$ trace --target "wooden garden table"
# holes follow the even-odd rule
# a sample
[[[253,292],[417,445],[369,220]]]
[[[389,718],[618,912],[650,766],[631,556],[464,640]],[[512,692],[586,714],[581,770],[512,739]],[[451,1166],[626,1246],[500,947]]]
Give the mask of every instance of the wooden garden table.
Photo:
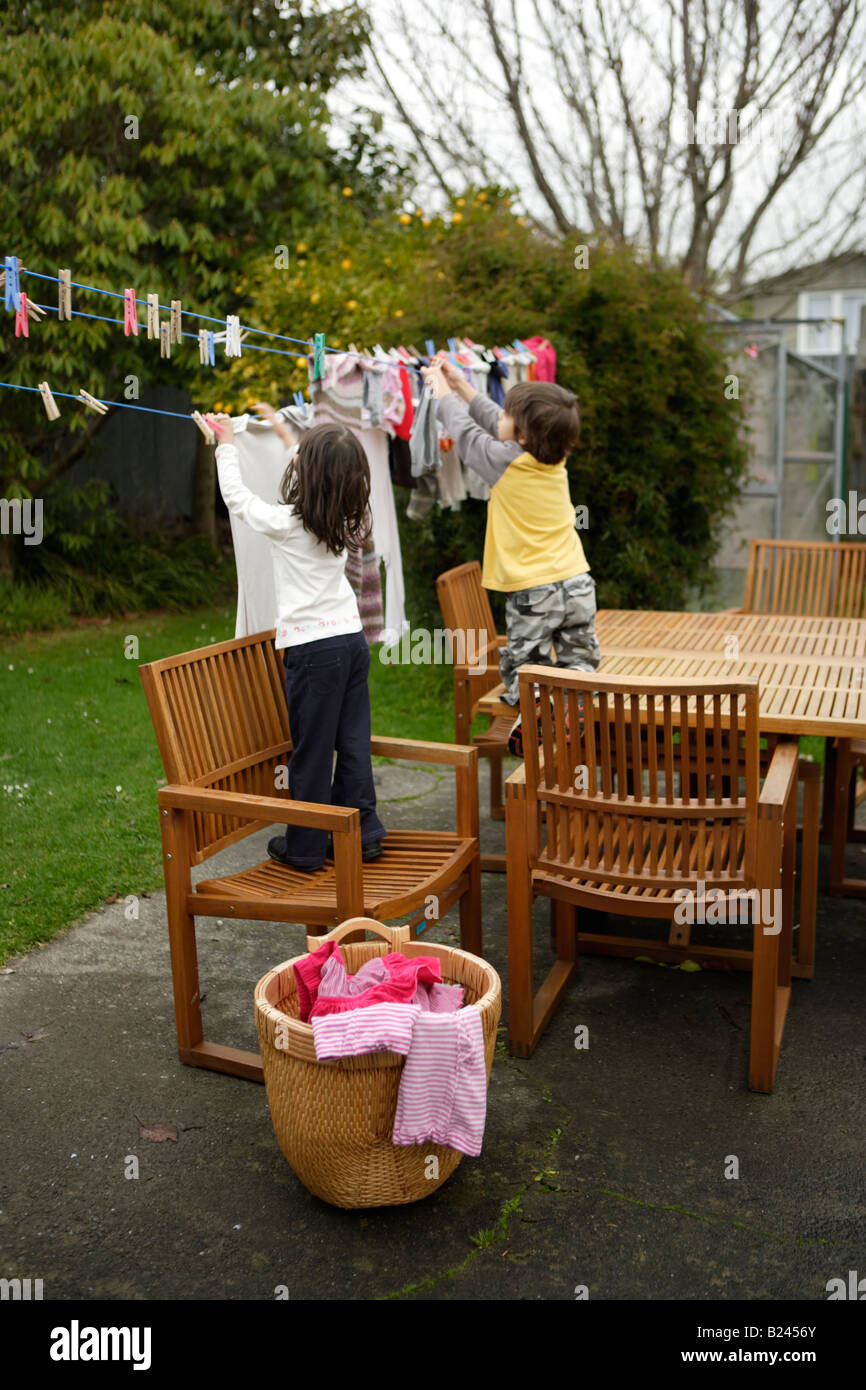
[[[665,680],[676,676],[693,680],[758,676],[760,683],[760,728],[762,733],[854,738],[866,735],[866,620],[727,612],[719,613],[599,610],[596,627],[603,654],[600,670],[609,675],[631,675]],[[478,711],[492,716],[512,714],[516,719],[517,709],[500,701],[501,685],[479,702]]]

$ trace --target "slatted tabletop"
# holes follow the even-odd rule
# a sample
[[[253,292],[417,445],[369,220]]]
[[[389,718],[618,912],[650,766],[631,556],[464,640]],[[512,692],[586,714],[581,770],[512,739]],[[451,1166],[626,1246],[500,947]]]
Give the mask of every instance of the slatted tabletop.
[[[835,737],[866,737],[866,620],[734,613],[649,612],[626,610],[599,610],[596,625],[604,657],[600,669],[607,675],[637,676],[656,679],[685,678],[695,681],[756,676],[760,682],[760,725],[762,732]],[[479,703],[479,713],[516,716],[516,711],[499,700],[499,686]]]

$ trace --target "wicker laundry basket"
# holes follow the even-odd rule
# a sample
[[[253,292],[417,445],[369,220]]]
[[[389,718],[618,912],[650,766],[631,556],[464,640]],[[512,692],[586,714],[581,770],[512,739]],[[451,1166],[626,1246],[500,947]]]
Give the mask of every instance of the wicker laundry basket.
[[[391,1139],[404,1057],[384,1052],[325,1062],[316,1061],[312,1025],[300,1022],[293,966],[297,956],[267,973],[255,989],[255,1012],[269,1106],[277,1140],[292,1169],[312,1194],[338,1207],[356,1208],[404,1204],[429,1196],[454,1172],[463,1154],[432,1143],[403,1147],[394,1145]],[[309,951],[328,940],[343,941],[341,948],[349,973],[355,973],[365,961],[396,949],[407,956],[434,955],[441,960],[443,981],[464,986],[464,1006],[477,1007],[482,1017],[487,1075],[489,1080],[501,1007],[501,984],[497,974],[484,960],[454,947],[411,940],[408,926],[390,928],[370,919],[352,918],[325,936],[308,938]],[[377,934],[379,941],[344,942],[344,937],[361,929]],[[438,1159],[438,1176],[431,1176],[430,1155]]]

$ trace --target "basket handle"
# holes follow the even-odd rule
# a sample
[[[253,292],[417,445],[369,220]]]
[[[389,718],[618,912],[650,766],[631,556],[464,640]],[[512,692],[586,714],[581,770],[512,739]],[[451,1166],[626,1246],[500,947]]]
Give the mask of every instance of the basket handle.
[[[324,936],[307,936],[307,950],[312,953],[325,942],[330,940],[338,942],[351,933],[362,929],[376,934],[381,937],[395,950],[411,941],[411,928],[407,925],[392,927],[362,916],[346,920]]]

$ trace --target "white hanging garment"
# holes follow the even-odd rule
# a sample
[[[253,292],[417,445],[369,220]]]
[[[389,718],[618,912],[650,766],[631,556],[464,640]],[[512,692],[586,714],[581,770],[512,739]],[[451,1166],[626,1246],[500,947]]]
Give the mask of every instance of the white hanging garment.
[[[371,476],[371,505],[374,547],[386,567],[385,626],[399,638],[407,626],[405,615],[405,592],[396,512],[388,462],[388,436],[383,429],[361,429],[351,426],[367,455]],[[235,637],[242,637],[275,627],[277,617],[277,603],[268,537],[255,532],[238,519],[230,517],[238,580],[238,601]],[[246,415],[233,420],[234,442],[239,452],[241,478],[247,487],[268,502],[278,502],[280,485],[290,455],[284,443],[270,424]],[[308,410],[306,419],[291,406],[278,412],[290,431],[300,440],[306,427],[329,420],[326,409]]]

